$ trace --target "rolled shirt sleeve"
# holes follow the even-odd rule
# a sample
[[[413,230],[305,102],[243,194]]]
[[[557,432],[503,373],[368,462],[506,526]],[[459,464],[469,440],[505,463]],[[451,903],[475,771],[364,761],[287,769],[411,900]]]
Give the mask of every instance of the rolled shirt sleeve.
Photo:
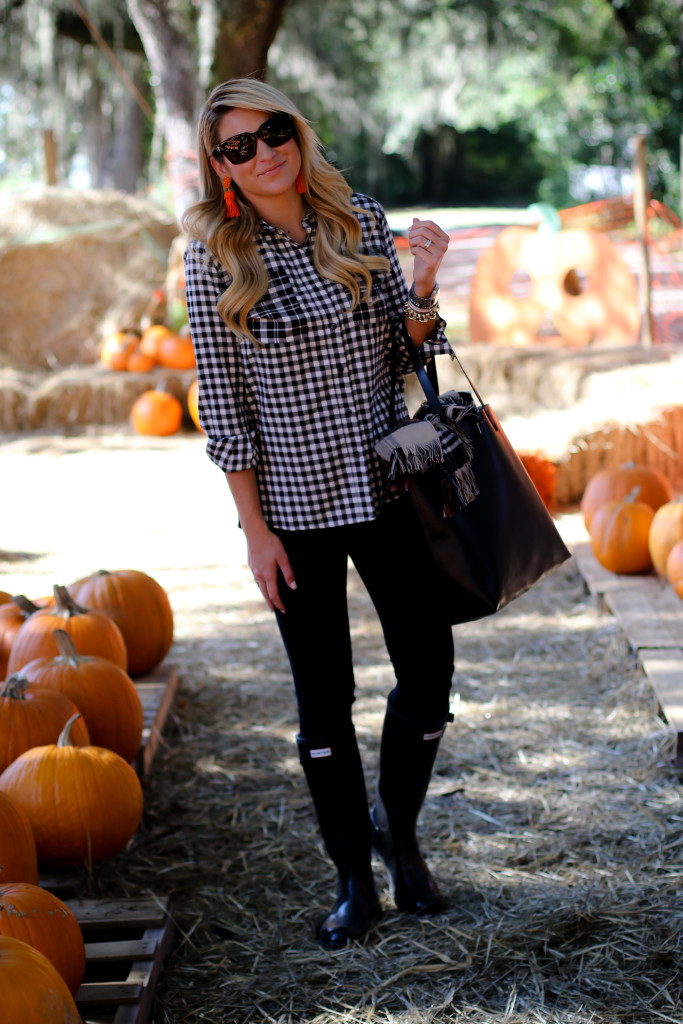
[[[228,327],[218,312],[217,303],[230,280],[212,255],[207,257],[200,243],[190,243],[185,254],[186,288],[190,329],[196,356],[199,391],[199,421],[207,436],[207,454],[225,473],[254,468],[259,463],[259,448],[256,418],[251,416],[249,399],[246,391],[240,350],[243,343]]]

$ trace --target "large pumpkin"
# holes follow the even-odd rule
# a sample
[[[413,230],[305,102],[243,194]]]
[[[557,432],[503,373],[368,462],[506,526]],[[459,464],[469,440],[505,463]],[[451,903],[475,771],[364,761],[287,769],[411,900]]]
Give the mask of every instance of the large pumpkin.
[[[607,502],[623,498],[630,494],[635,486],[639,488],[638,500],[652,507],[654,511],[674,497],[673,487],[667,477],[659,471],[647,466],[635,464],[631,462],[614,469],[606,469],[599,472],[588,481],[581,502],[581,509],[587,531],[590,532],[592,518],[599,507]]]
[[[71,993],[75,995],[82,981],[85,969],[85,947],[81,928],[73,912],[55,895],[39,886],[26,883],[10,883],[0,886],[0,935],[11,936],[27,943],[45,955],[65,981]]]
[[[39,876],[35,839],[29,819],[19,804],[0,791],[0,884],[11,882],[24,882],[38,884]]]
[[[660,576],[666,577],[666,568],[668,556],[676,543],[683,538],[683,498],[679,497],[661,506],[656,512],[650,529],[649,540],[650,553],[655,569]]]
[[[167,436],[177,433],[180,429],[182,424],[183,410],[181,402],[173,395],[158,388],[148,390],[138,397],[131,408],[131,422],[136,432],[142,435]]]
[[[16,635],[8,661],[7,674],[15,673],[30,661],[42,657],[54,657],[59,653],[53,634],[56,629],[63,629],[72,637],[79,653],[107,658],[126,671],[127,665],[127,654],[124,640],[116,624],[107,616],[100,612],[84,608],[76,603],[64,586],[54,586],[55,604],[51,607],[41,608],[29,616]]]
[[[648,536],[654,513],[651,507],[637,499],[637,488],[630,495],[624,498],[606,502],[597,509],[591,521],[590,542],[593,553],[600,564],[611,572],[622,574],[645,573],[653,569],[648,546]]]
[[[67,695],[45,685],[30,684],[25,675],[18,674],[9,677],[0,687],[0,773],[4,770],[13,760],[27,749],[56,742],[65,724],[79,709]],[[89,745],[90,738],[85,720],[79,717],[72,730],[72,742],[76,745]]]
[[[683,600],[683,539],[676,542],[669,553],[666,564],[666,575],[668,580],[677,596]]]
[[[108,659],[80,654],[68,634],[58,629],[54,635],[58,650],[58,657],[36,659],[23,667],[22,674],[29,681],[57,692],[74,704],[83,717],[92,745],[115,751],[128,762],[133,761],[139,751],[143,729],[143,709],[139,693],[127,673]],[[76,741],[75,732],[78,720],[71,729],[71,742],[75,745],[85,745]],[[52,739],[43,742],[57,742],[61,727]]]
[[[115,855],[123,849],[138,829],[143,809],[143,796],[140,781],[131,766],[115,752],[96,746],[76,747],[70,744],[71,718],[56,744],[33,748],[18,757],[0,776],[0,790],[23,809],[31,824],[35,838],[39,864],[63,864],[94,863]]]
[[[154,578],[138,570],[125,569],[112,571],[100,570],[78,584],[72,592],[79,604],[104,613],[113,619],[123,636],[127,651],[129,674],[135,678],[152,670],[164,659],[173,642],[173,613],[167,593]]]
[[[0,981],[2,1024],[82,1024],[82,1020],[66,983],[57,970],[44,954],[24,941],[10,936],[0,935]]]
[[[21,594],[0,605],[0,680],[6,678],[10,652],[17,634],[28,617],[39,609],[39,605],[30,601]]]

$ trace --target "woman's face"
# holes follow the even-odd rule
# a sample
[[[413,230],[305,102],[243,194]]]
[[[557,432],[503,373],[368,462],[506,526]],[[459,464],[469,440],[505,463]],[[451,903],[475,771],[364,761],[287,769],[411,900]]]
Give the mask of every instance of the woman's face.
[[[296,140],[293,138],[273,149],[260,138],[256,140],[256,153],[252,158],[241,164],[233,164],[224,156],[210,156],[212,166],[221,179],[228,175],[239,188],[242,195],[258,210],[263,200],[278,197],[291,191],[296,195],[296,181],[301,165],[301,156]],[[218,126],[218,140],[220,144],[233,136],[246,132],[254,132],[271,117],[268,112],[235,108],[223,115]]]

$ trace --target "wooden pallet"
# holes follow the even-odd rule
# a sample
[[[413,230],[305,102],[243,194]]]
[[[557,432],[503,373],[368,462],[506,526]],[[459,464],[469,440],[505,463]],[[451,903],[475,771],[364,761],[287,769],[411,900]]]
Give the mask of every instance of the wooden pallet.
[[[161,740],[162,731],[176,695],[178,684],[178,675],[176,667],[170,664],[162,663],[153,674],[134,680],[143,705],[143,730],[141,746],[133,766],[142,780],[148,777],[152,762]]]
[[[578,567],[590,592],[595,595],[599,603],[614,615],[652,685],[658,710],[670,725],[674,734],[674,763],[676,768],[683,770],[683,603],[664,580],[654,575],[622,575],[610,573],[597,562],[588,543],[575,545],[573,552]]]
[[[86,968],[83,982],[74,998],[84,1024],[150,1024],[154,991],[173,943],[173,926],[167,901],[151,899],[143,900],[91,900],[65,899],[78,920],[84,935],[86,954]]]

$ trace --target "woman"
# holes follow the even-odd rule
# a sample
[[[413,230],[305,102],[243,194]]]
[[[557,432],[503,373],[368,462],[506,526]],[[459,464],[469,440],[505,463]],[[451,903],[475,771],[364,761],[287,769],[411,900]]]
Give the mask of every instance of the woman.
[[[448,711],[454,654],[451,628],[429,602],[429,589],[409,500],[388,488],[386,467],[373,446],[406,417],[402,373],[412,368],[405,340],[423,350],[425,358],[450,350],[438,312],[436,275],[449,237],[433,222],[415,219],[408,233],[413,259],[413,281],[409,294],[383,211],[375,200],[352,192],[341,174],[324,159],[319,139],[294,105],[281,92],[256,80],[236,79],[214,88],[199,116],[198,155],[202,200],[184,216],[190,241],[185,255],[188,310],[198,366],[200,421],[208,436],[207,453],[226,474],[247,542],[249,566],[268,606],[275,614],[292,669],[299,714],[298,750],[326,848],[338,871],[338,897],[316,932],[321,943],[334,949],[365,934],[378,910],[371,866],[372,849],[385,861],[397,908],[422,915],[438,912],[443,902],[417,845],[415,829]],[[347,560],[350,556],[377,609],[396,676],[383,728],[377,798],[370,814],[351,712],[354,684],[346,593]],[[428,624],[429,643],[420,643],[420,627]]]

